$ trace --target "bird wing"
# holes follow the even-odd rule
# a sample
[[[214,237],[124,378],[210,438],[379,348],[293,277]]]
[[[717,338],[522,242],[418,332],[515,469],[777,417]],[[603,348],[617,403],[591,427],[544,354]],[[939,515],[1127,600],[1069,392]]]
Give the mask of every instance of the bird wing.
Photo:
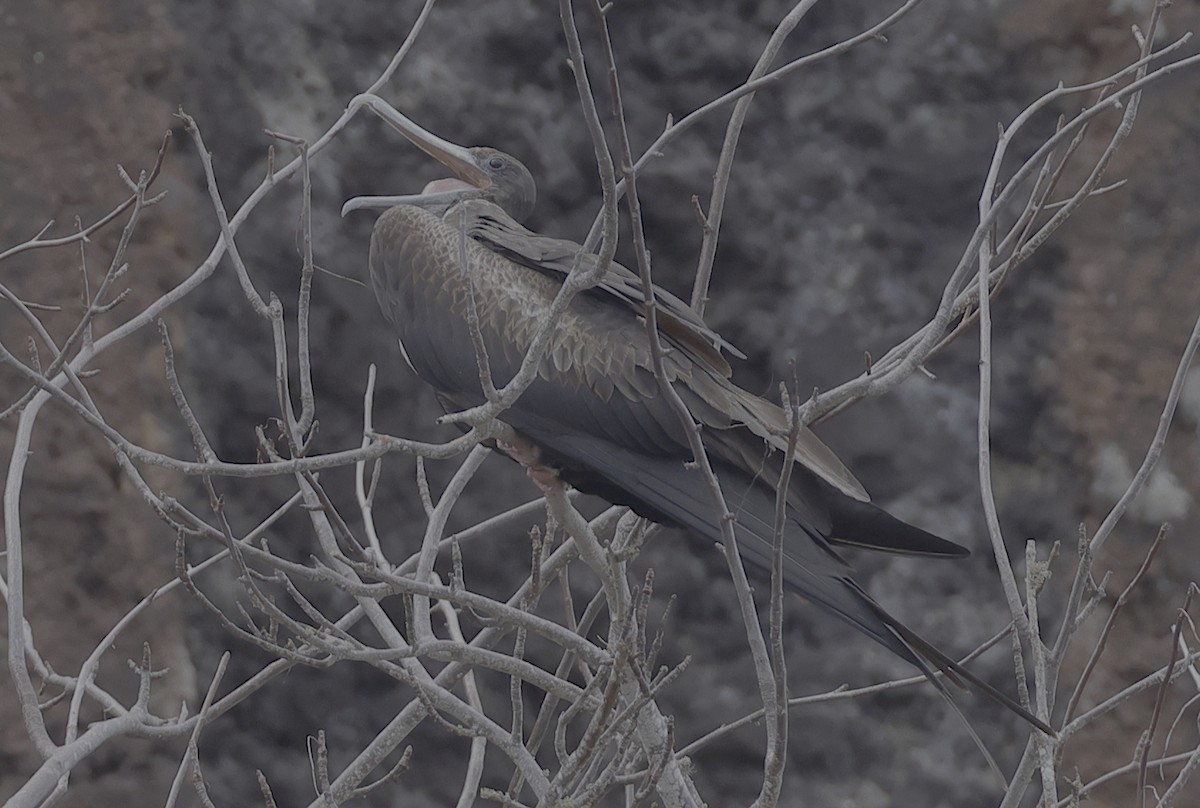
[[[541,235],[527,229],[494,204],[483,200],[468,200],[460,205],[469,236],[516,263],[562,279],[577,266],[584,271],[595,267],[600,258],[573,241]],[[720,351],[726,351],[739,358],[746,358],[744,353],[707,326],[689,305],[669,291],[655,285],[654,292],[659,327],[665,333],[687,345],[727,379],[732,370]],[[615,261],[611,261],[605,275],[593,291],[611,295],[639,314],[644,314],[645,296],[640,276]]]
[[[658,309],[658,323],[663,340],[686,356],[701,372],[686,372],[689,390],[695,394],[684,398],[695,416],[716,404],[723,415],[723,425],[740,424],[779,450],[786,450],[789,428],[785,412],[777,405],[726,382],[732,371],[721,353],[722,348],[739,357],[745,356],[705,324],[692,308],[670,292],[655,286],[654,293]],[[495,204],[480,199],[463,202],[446,220],[462,226],[470,238],[516,264],[539,271],[560,283],[578,262],[585,270],[599,259],[572,241],[539,235],[520,225]],[[808,429],[801,429],[797,437],[796,460],[851,497],[864,501],[870,499],[865,489],[834,453]],[[642,329],[645,297],[640,277],[614,260],[600,283],[585,295],[607,297],[639,316],[635,323]],[[636,364],[642,370],[649,369],[648,343]],[[637,386],[639,396],[649,392],[648,383],[658,384],[652,378]],[[609,382],[594,378],[592,382],[604,392]],[[625,367],[627,377],[637,370]]]

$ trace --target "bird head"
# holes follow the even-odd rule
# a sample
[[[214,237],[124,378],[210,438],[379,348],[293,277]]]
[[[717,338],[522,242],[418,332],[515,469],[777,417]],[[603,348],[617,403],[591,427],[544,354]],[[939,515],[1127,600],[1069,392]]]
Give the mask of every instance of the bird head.
[[[504,152],[488,147],[465,148],[445,140],[418,126],[377,96],[362,94],[354,98],[348,107],[351,111],[366,106],[410,141],[451,170],[455,177],[436,180],[427,184],[421,193],[401,196],[354,197],[346,202],[342,209],[342,216],[356,209],[388,207],[405,204],[443,211],[463,199],[486,199],[498,205],[515,220],[521,221],[531,213],[536,199],[536,187],[531,174],[521,162]]]

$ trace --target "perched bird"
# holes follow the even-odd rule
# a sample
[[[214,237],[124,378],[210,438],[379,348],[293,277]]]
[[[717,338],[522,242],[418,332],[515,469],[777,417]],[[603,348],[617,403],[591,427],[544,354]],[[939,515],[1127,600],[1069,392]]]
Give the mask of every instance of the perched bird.
[[[599,259],[574,242],[536,234],[518,223],[532,212],[536,191],[531,173],[515,158],[488,147],[463,148],[425,131],[374,95],[355,98],[350,108],[367,106],[417,146],[452,170],[456,177],[430,182],[419,195],[351,198],[342,209],[386,208],[374,227],[370,248],[370,278],[384,315],[396,331],[404,357],[417,375],[434,387],[444,408],[460,410],[485,402],[468,311],[473,305],[488,366],[498,388],[514,376],[566,275],[577,265],[594,266]],[[721,541],[720,514],[703,474],[686,466],[693,459],[683,424],[660,391],[645,325],[645,298],[639,277],[614,261],[598,285],[578,295],[554,326],[552,341],[533,382],[500,417],[516,436],[498,447],[528,467],[531,476],[545,484],[552,476],[660,523],[682,527],[713,541]],[[919,668],[938,686],[935,668],[959,685],[969,683],[1049,734],[1052,730],[1009,697],[991,687],[892,617],[858,585],[835,544],[944,559],[967,556],[967,549],[901,521],[870,503],[866,490],[828,447],[806,428],[799,433],[787,498],[782,572],[786,588],[819,605]],[[778,405],[735,386],[723,351],[742,356],[676,296],[655,287],[658,326],[669,380],[703,430],[704,443],[731,513],[739,550],[748,565],[769,571],[773,555],[776,495],[789,434],[786,414]]]

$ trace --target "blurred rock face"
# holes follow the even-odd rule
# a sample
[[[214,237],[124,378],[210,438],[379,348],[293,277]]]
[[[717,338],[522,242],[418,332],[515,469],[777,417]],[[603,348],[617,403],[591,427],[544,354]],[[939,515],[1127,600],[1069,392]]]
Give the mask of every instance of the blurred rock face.
[[[801,386],[833,387],[924,322],[970,233],[996,126],[1056,83],[1092,80],[1130,59],[1137,9],[1072,2],[953,3],[930,0],[887,36],[757,94],[741,143],[720,243],[708,319],[753,358],[736,377],[748,389],[773,390],[795,359]],[[0,21],[0,247],[28,238],[49,218],[90,220],[125,195],[112,166],[147,167],[179,104],[198,119],[228,207],[234,209],[267,171],[264,127],[313,140],[380,71],[415,20],[419,3],[217,5],[126,0],[55,5],[35,0]],[[1169,84],[1143,101],[1142,124],[1109,172],[1131,186],[1093,201],[1016,279],[997,306],[993,436],[1000,515],[1017,556],[1026,537],[1073,547],[1078,522],[1094,528],[1144,450],[1197,305],[1198,193],[1194,136],[1197,81]],[[384,95],[421,124],[458,142],[494,145],[525,160],[540,183],[534,229],[581,240],[598,208],[598,183],[553,4],[492,2],[441,6]],[[955,567],[861,558],[864,582],[897,614],[951,651],[964,651],[1002,625],[1003,606],[987,555],[975,483],[975,346],[967,336],[894,395],[861,404],[820,430],[883,505],[978,549],[975,559]],[[116,474],[107,447],[63,413],[43,416],[24,502],[33,627],[49,657],[70,671],[132,602],[172,575],[174,539]],[[909,691],[883,700],[839,703],[796,715],[787,804],[985,805],[983,763],[956,751],[957,728],[926,691]],[[785,4],[617,4],[610,17],[634,144],[649,145],[670,113],[677,119],[745,78]],[[284,805],[310,795],[305,736],[326,728],[347,759],[400,698],[392,684],[345,665],[332,671],[298,671],[209,730],[203,756],[218,805],[258,799],[251,768],[264,769]],[[433,398],[403,366],[368,289],[319,274],[312,312],[321,450],[357,445],[367,364],[379,363],[378,429],[436,439]],[[234,461],[254,458],[253,431],[273,410],[269,336],[244,305],[231,272],[223,271],[169,320],[193,402],[219,454]],[[669,661],[696,654],[688,683],[667,697],[682,740],[753,708],[737,627],[721,559],[682,536],[662,535],[644,553],[663,594],[680,594]],[[333,273],[363,280],[371,217],[337,217],[346,196],[417,190],[440,169],[365,115],[313,167],[316,262]],[[686,296],[701,237],[689,199],[706,200],[725,121],[717,115],[670,146],[639,183],[657,281]],[[178,131],[163,181],[172,196],[149,215],[131,257],[131,305],[155,298],[203,258],[217,234],[193,151]],[[188,455],[188,443],[163,388],[158,338],[151,334],[104,358],[92,388],[113,422],[142,443]],[[116,673],[146,638],[171,671],[161,698],[191,701],[224,647],[238,649],[230,676],[248,675],[257,659],[182,597],[108,658]],[[902,673],[901,665],[808,608],[789,607],[793,694]],[[1122,587],[1163,517],[1183,536],[1194,526],[1195,420],[1177,426],[1157,494],[1139,506],[1107,560]],[[261,207],[238,241],[261,291],[275,290],[294,313],[299,185]],[[114,805],[169,782],[178,758],[126,742],[73,780],[70,804]],[[747,802],[757,774],[758,735],[750,732],[696,757],[702,791],[718,804]],[[780,58],[812,51],[859,31],[886,12],[869,2],[819,4]],[[25,298],[60,303],[77,276],[74,253],[35,254],[0,269]],[[431,736],[417,740],[418,770],[403,787],[441,805],[456,791],[455,743]],[[1162,621],[1199,562],[1181,540],[1130,611]],[[1095,692],[1108,692],[1166,652],[1161,636],[1131,631],[1095,678]],[[525,480],[499,461],[488,461],[489,485],[464,502],[463,525],[532,494]],[[420,518],[409,465],[394,459],[384,479],[395,494],[380,506],[398,548],[416,541],[401,528]],[[1129,759],[1141,714],[1103,727],[1101,743],[1076,747],[1081,769],[1095,773]],[[518,532],[473,562],[501,587],[521,576],[527,551]],[[0,706],[0,772],[31,770],[6,687]],[[235,517],[259,514],[261,495],[227,484],[222,491]],[[91,245],[97,273],[120,233],[111,227]],[[0,328],[5,345],[22,345],[24,325],[5,313]],[[980,664],[1003,687],[1012,679],[1003,653]],[[984,733],[1011,760],[1017,727]],[[1171,31],[1195,25],[1196,9],[1172,9]],[[302,521],[278,540],[303,542]],[[594,44],[587,14],[580,12],[586,48]],[[181,492],[189,485],[164,476],[157,484]],[[70,311],[50,325],[68,330]]]

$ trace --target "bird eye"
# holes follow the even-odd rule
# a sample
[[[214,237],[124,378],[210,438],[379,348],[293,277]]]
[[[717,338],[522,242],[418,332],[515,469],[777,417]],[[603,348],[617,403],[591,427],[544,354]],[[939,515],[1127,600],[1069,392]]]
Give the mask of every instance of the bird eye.
[[[488,167],[493,170],[500,170],[505,166],[505,162],[503,158],[499,156],[492,156],[487,162]]]

